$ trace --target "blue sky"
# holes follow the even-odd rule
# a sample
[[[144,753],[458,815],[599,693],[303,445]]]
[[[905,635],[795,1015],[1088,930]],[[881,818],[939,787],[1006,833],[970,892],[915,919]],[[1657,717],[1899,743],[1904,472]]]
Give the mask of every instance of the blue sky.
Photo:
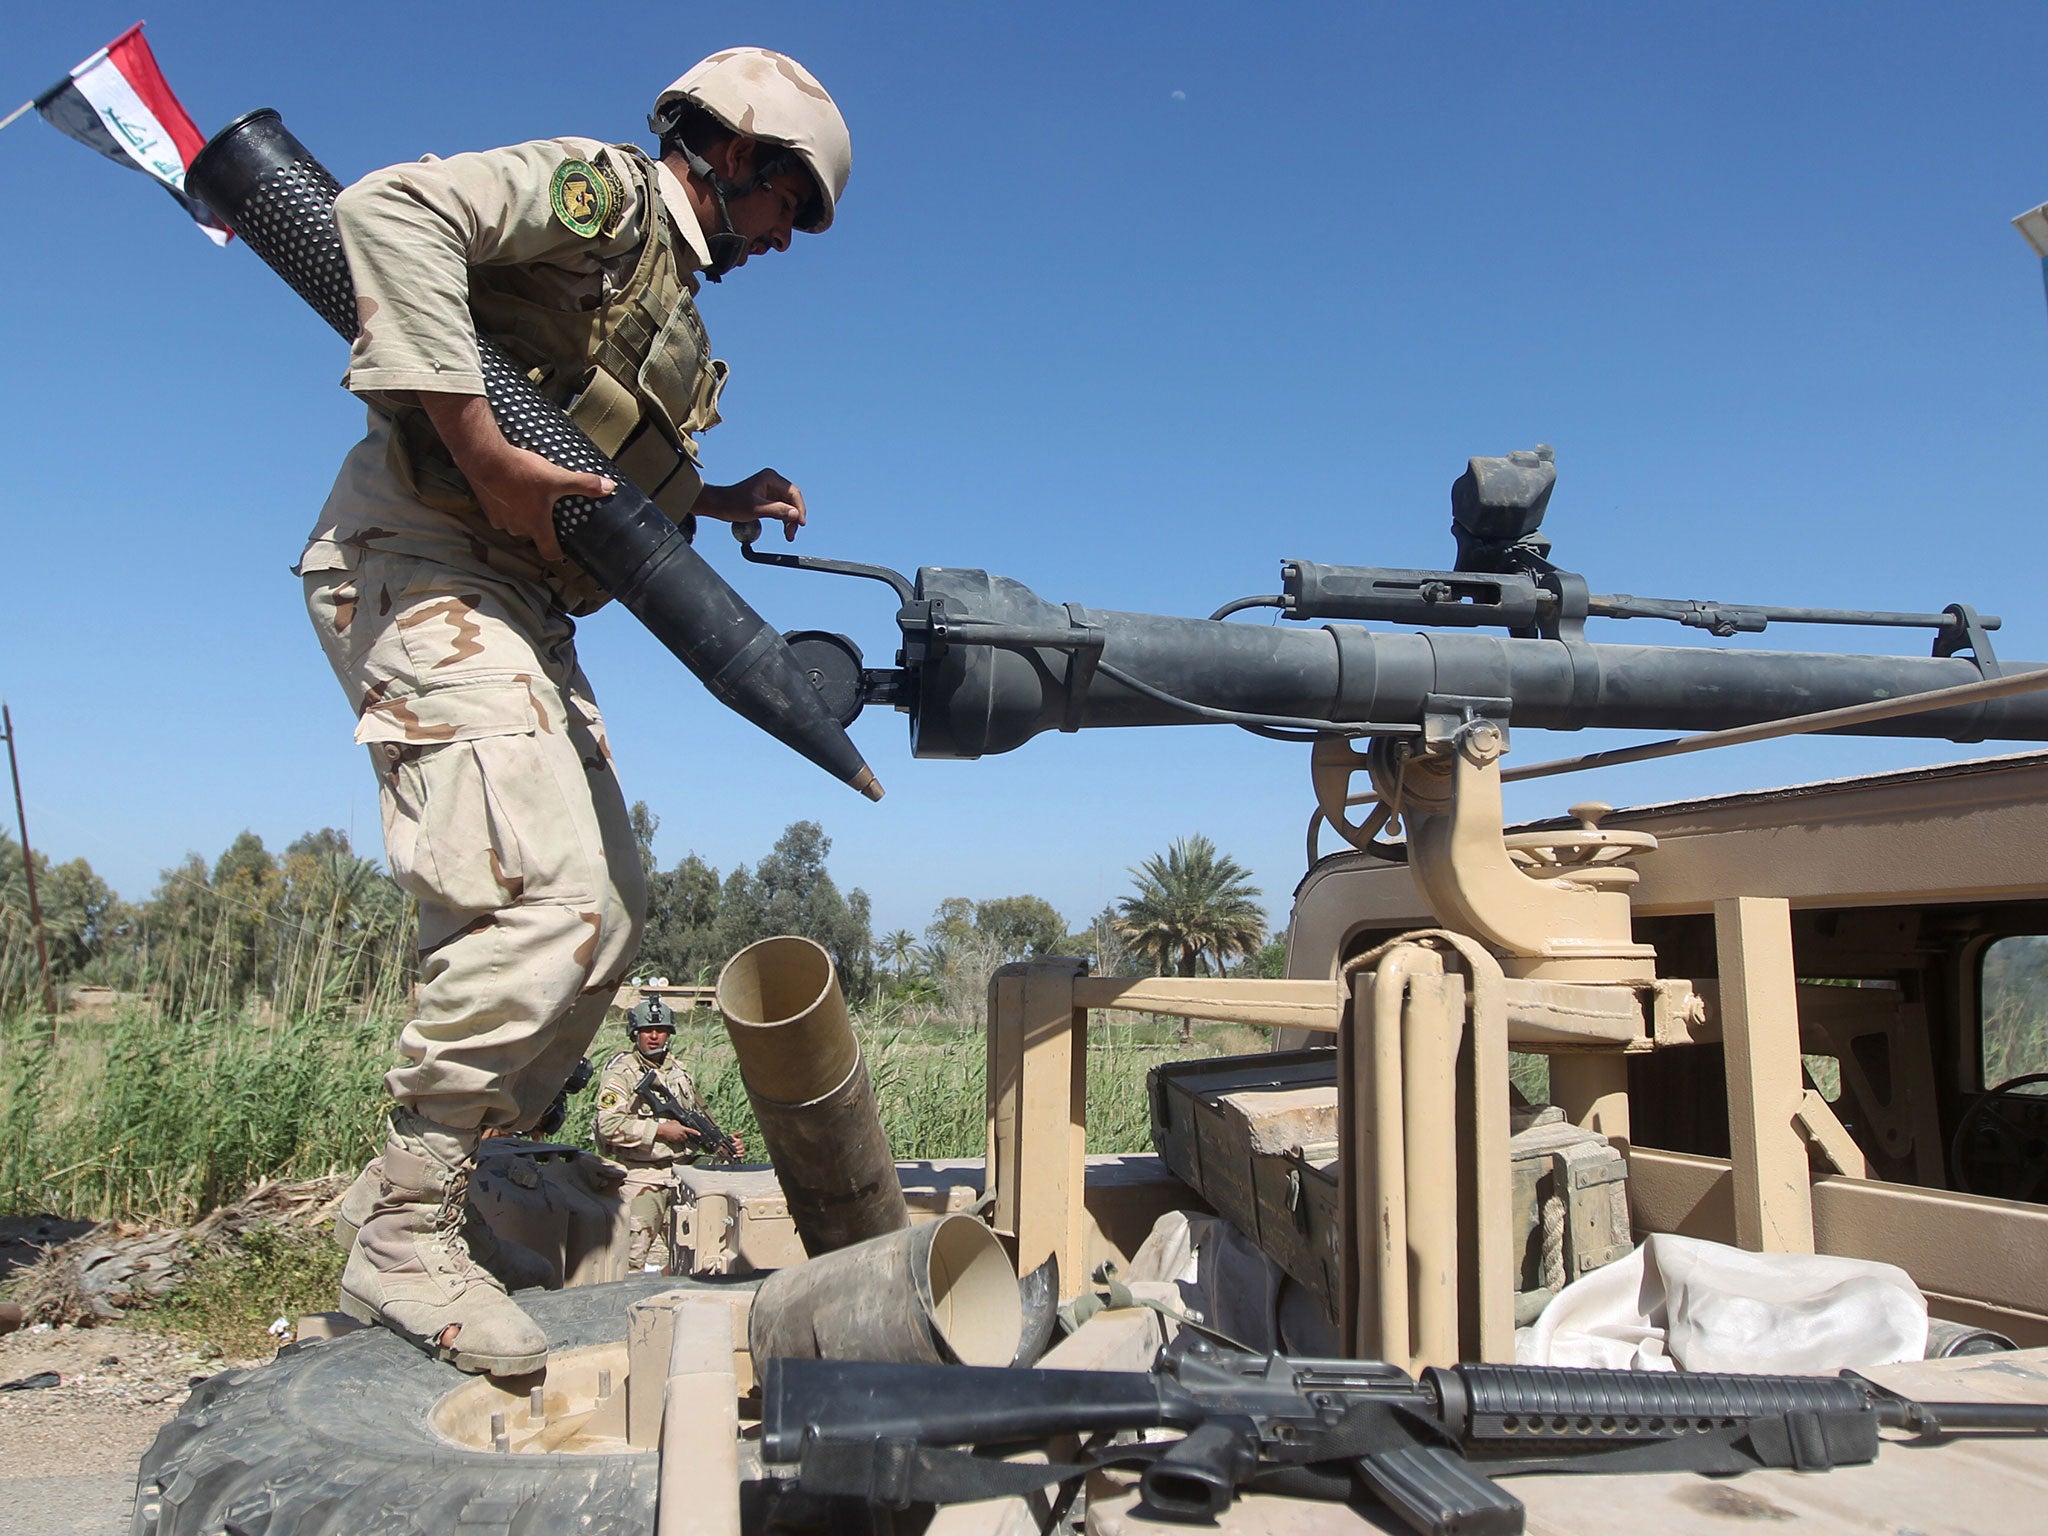
[[[1447,488],[1467,457],[1553,442],[1561,471],[1546,530],[1597,591],[1921,610],[1964,599],[2005,617],[2004,655],[2048,657],[2038,591],[2048,333],[2039,268],[2007,220],[2048,196],[2048,8],[2032,5],[1291,6],[994,4],[266,6],[165,1],[146,11],[157,57],[203,131],[270,104],[343,180],[397,160],[568,132],[638,140],[653,93],[704,52],[742,42],[785,49],[826,81],[853,127],[856,168],[835,229],[708,291],[706,323],[735,376],[706,454],[713,479],[773,463],[805,487],[814,518],[798,549],[895,565],[981,565],[1060,602],[1191,615],[1274,585],[1280,560],[1448,565]],[[287,572],[359,421],[335,337],[243,249],[214,250],[163,194],[28,117],[1,134],[0,487],[6,525],[0,681],[20,729],[32,834],[58,859],[84,855],[130,897],[190,848],[213,855],[246,826],[277,847],[305,828],[337,824],[376,849],[375,788]],[[795,817],[825,825],[838,877],[873,894],[878,928],[922,927],[940,897],[1040,893],[1078,923],[1128,886],[1127,866],[1195,830],[1251,866],[1277,916],[1303,868],[1308,753],[1220,727],[1048,737],[983,763],[912,762],[901,716],[871,711],[854,733],[891,793],[872,807],[726,713],[622,613],[607,610],[581,632],[627,789],[662,816],[658,855],[751,863]],[[1971,748],[1848,740],[1780,744],[1521,786],[1510,810],[1536,816],[1590,795],[1625,803],[1961,757]],[[715,527],[700,545],[779,626],[844,630],[884,665],[895,637],[882,588],[748,568]],[[37,92],[136,18],[132,9],[83,0],[10,17],[0,106]],[[1804,649],[1915,648],[1913,639],[1774,629],[1770,643]],[[1610,742],[1520,734],[1521,761]]]

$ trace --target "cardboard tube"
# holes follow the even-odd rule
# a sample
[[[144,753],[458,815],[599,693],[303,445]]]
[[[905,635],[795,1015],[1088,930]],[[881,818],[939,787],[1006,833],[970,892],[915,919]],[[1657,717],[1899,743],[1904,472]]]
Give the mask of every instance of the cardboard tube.
[[[778,1270],[762,1282],[749,1315],[749,1347],[755,1361],[778,1357],[1006,1366],[1016,1357],[1024,1324],[1018,1284],[999,1237],[973,1217],[957,1213]]]
[[[784,935],[760,941],[737,954],[722,971],[715,991],[765,1144],[806,1252],[813,1257],[909,1226],[908,1208],[829,954],[810,939]]]

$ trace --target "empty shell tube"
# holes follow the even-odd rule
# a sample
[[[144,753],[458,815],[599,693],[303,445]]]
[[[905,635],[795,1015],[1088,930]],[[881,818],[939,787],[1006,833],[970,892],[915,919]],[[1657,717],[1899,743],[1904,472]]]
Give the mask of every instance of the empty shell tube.
[[[721,974],[715,992],[763,1138],[805,1252],[813,1257],[909,1226],[909,1218],[896,1169],[830,956],[809,938],[782,936],[759,941],[733,957]]]

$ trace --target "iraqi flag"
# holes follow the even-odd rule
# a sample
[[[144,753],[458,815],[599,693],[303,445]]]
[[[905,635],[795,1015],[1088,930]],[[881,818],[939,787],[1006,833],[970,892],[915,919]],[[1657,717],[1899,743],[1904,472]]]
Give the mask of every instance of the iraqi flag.
[[[164,185],[215,243],[225,245],[232,235],[206,207],[183,191],[187,168],[205,140],[166,83],[138,22],[113,42],[73,69],[68,76],[33,102],[40,115],[64,133],[122,165],[143,171]]]

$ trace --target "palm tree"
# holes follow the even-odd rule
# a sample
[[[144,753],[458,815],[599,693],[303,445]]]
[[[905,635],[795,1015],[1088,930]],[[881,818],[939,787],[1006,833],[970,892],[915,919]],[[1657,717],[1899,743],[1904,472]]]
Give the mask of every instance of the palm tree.
[[[1136,893],[1119,901],[1117,927],[1136,951],[1150,957],[1159,971],[1189,977],[1199,974],[1205,956],[1211,957],[1219,975],[1233,956],[1254,954],[1265,939],[1267,917],[1256,901],[1261,893],[1233,858],[1219,854],[1208,837],[1198,834],[1175,841],[1164,857],[1155,854],[1130,871],[1136,881]],[[1182,1043],[1192,1041],[1191,1022],[1182,1020]]]
[[[915,936],[907,930],[899,928],[886,935],[881,942],[881,953],[898,979],[903,977],[911,960],[919,952]]]

